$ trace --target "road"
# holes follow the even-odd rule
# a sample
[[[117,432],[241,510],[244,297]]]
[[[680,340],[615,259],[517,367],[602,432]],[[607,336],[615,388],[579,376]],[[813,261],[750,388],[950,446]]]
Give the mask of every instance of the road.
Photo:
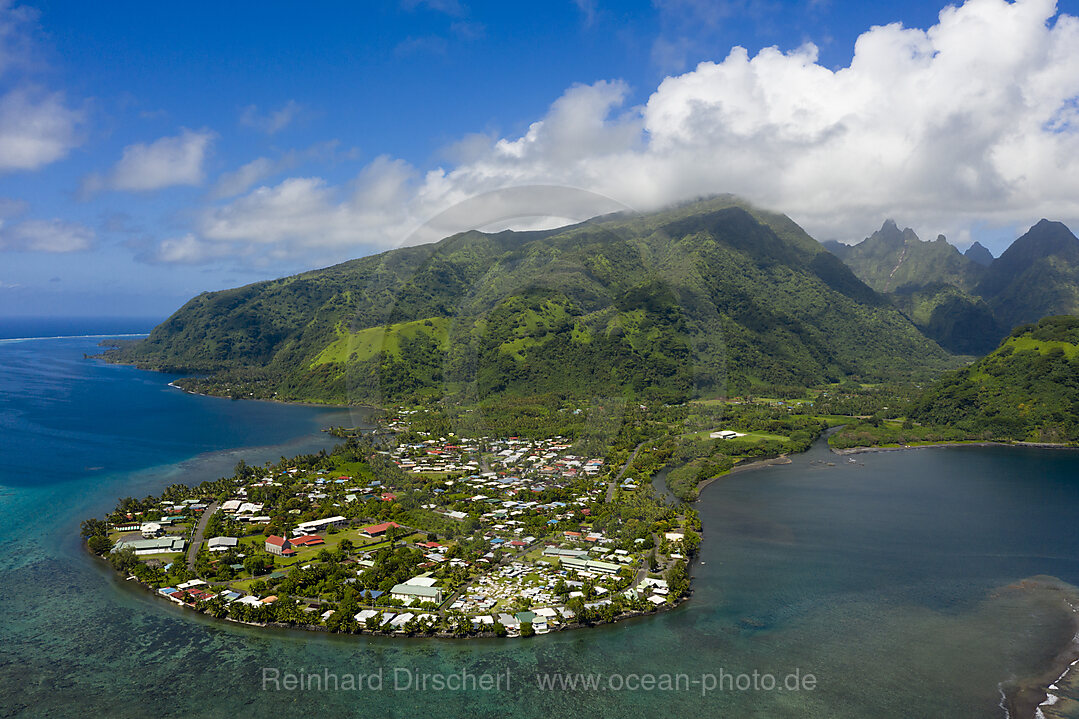
[[[218,508],[220,503],[216,500],[207,507],[200,518],[194,535],[188,548],[187,555],[187,562],[189,570],[194,572],[197,555],[202,543],[206,527],[210,517]]]
[[[606,502],[612,502],[615,490],[630,466],[643,446],[652,440],[647,440],[637,445],[623,466],[619,473],[612,482],[609,483],[606,495]]]

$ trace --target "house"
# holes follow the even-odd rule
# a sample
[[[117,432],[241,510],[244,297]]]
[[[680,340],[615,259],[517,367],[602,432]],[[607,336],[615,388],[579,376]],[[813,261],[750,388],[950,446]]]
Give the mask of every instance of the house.
[[[559,563],[562,568],[576,570],[587,571],[588,561],[583,558],[567,556],[561,556],[559,559]]]
[[[589,560],[587,563],[588,570],[604,574],[616,574],[620,571],[621,567],[618,565],[606,562]]]
[[[403,583],[404,585],[415,586],[431,587],[438,583],[436,579],[432,577],[428,573],[414,577]]]
[[[290,556],[295,553],[289,540],[283,537],[275,535],[269,535],[265,541],[265,550],[270,553],[279,556]]]
[[[322,537],[315,535],[303,535],[301,536],[292,538],[290,541],[293,547],[308,547],[321,545],[325,543]]]
[[[325,530],[329,527],[342,527],[348,524],[348,519],[340,515],[307,522],[299,524],[293,532],[296,536],[312,534],[321,530]]]
[[[745,436],[745,434],[729,430],[722,430],[716,431],[710,433],[709,437],[713,439],[722,439],[727,440]]]
[[[379,524],[366,526],[360,529],[360,533],[365,536],[372,538],[382,536],[391,528],[399,528],[400,525],[392,521]]]
[[[212,552],[221,552],[236,548],[238,545],[238,539],[233,537],[228,537],[220,536],[209,539],[207,543],[208,550]]]
[[[588,552],[584,550],[567,549],[549,546],[544,548],[543,553],[544,556],[553,557],[568,557],[583,558],[588,556]]]
[[[140,529],[143,537],[148,539],[160,536],[163,532],[163,528],[159,523],[153,522],[146,522],[141,525]]]
[[[168,535],[150,539],[124,540],[118,541],[113,550],[118,551],[128,548],[132,549],[136,556],[155,554],[183,552],[187,543],[183,537]]]
[[[433,586],[421,586],[406,583],[396,585],[392,588],[390,593],[392,598],[401,600],[407,604],[411,604],[415,601],[424,602],[432,602],[439,605],[443,600],[441,589]]]

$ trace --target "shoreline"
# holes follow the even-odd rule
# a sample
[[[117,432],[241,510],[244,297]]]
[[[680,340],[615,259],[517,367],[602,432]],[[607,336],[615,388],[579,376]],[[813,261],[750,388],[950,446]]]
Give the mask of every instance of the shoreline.
[[[270,402],[285,405],[332,409],[368,409],[374,411],[383,411],[382,408],[366,405],[337,404],[314,402],[294,401],[275,399],[244,397],[235,398],[192,391],[175,384],[177,380],[167,382],[167,386],[189,395],[217,399],[236,401]],[[151,372],[159,372],[156,370],[141,370]],[[127,367],[136,365],[123,365]]]
[[[740,472],[744,472],[771,466],[778,466],[791,464],[793,461],[788,454],[782,454],[776,457],[754,461],[736,465],[722,474],[701,481],[697,486],[698,499],[702,491],[712,483]]]
[[[1024,579],[1011,586],[1022,588],[1048,587],[1060,592],[1060,600],[1070,609],[1072,621],[1071,635],[1063,648],[1049,660],[1049,665],[1044,671],[1016,682],[1012,686],[1001,687],[1002,698],[1001,705],[1008,717],[1023,718],[1031,717],[1044,719],[1043,707],[1053,706],[1061,697],[1053,692],[1060,683],[1070,677],[1079,663],[1079,596],[1068,592],[1074,588],[1055,577],[1044,576]]]
[[[1017,441],[1013,442],[990,440],[977,440],[973,441],[956,441],[896,446],[872,446],[841,448],[834,448],[829,445],[829,450],[834,454],[842,456],[867,453],[954,447],[1012,447],[1061,450],[1079,450],[1079,445],[1074,445],[1058,443],[1044,443]]]
[[[489,631],[483,631],[472,634],[459,635],[444,631],[406,633],[397,631],[384,632],[360,627],[354,632],[335,632],[322,625],[308,624],[288,624],[277,622],[250,622],[226,616],[219,618],[195,605],[179,601],[163,595],[155,588],[131,575],[125,578],[112,567],[105,557],[92,552],[84,540],[82,546],[84,552],[92,559],[99,560],[118,585],[129,587],[133,584],[152,598],[174,605],[179,609],[192,611],[210,621],[221,621],[263,629],[277,629],[320,633],[332,636],[369,636],[399,639],[435,639],[448,640],[501,639],[529,639],[545,635],[539,633],[526,638],[519,634],[501,636]],[[693,596],[692,584],[688,593],[669,605],[660,605],[646,611],[636,610],[620,615],[610,622],[601,621],[588,624],[573,621],[548,630],[547,634],[611,626],[630,620],[653,616],[680,608]],[[408,611],[409,607],[365,607],[391,612]]]

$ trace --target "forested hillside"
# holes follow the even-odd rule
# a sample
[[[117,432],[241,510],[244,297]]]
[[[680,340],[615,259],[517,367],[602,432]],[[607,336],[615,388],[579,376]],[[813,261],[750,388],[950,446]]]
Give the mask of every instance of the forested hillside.
[[[406,397],[451,395],[477,399],[500,394],[558,393],[604,395],[648,392],[674,398],[742,391],[755,387],[804,386],[849,379],[869,381],[934,374],[952,362],[948,355],[792,221],[723,196],[643,216],[610,217],[545,232],[462,233],[430,245],[401,249],[286,278],[197,296],[153,331],[148,339],[108,352],[108,358],[142,367],[205,375],[180,382],[185,387],[225,395],[337,402],[375,402]]]
[[[1039,323],[1017,327],[997,350],[970,366],[947,374],[920,397],[910,412],[911,419],[927,425],[947,425],[977,436],[1046,442],[1079,442],[1079,316],[1056,316],[1042,319]]]

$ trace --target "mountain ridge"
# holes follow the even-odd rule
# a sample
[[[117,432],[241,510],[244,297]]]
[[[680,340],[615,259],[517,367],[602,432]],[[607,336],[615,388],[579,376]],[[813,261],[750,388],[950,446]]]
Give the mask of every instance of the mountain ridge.
[[[391,251],[288,277],[195,296],[144,340],[107,353],[108,360],[207,376],[182,380],[180,386],[224,395],[336,402],[378,402],[418,396],[488,397],[497,394],[543,392],[617,394],[651,391],[677,398],[762,387],[933,374],[953,360],[787,216],[761,210],[728,195],[637,216],[612,216],[536,233],[464,231],[435,243]],[[895,357],[907,358],[910,368],[897,365]]]
[[[940,235],[935,242],[922,242],[910,228],[900,231],[894,221],[886,220],[880,229],[856,245],[848,246],[833,242],[823,245],[843,260],[859,278],[885,295],[927,335],[954,353],[981,355],[992,351],[1012,327],[1050,315],[1079,313],[1079,241],[1064,224],[1042,219],[1019,238],[997,259],[977,242],[961,254]]]

